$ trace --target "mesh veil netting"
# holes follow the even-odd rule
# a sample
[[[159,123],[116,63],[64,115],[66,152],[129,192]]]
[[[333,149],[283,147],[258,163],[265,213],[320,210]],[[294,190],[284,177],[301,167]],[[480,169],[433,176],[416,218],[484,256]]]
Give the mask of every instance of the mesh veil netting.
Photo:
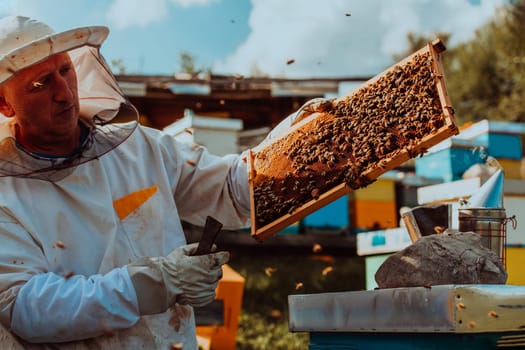
[[[69,52],[77,73],[80,108],[80,120],[91,131],[78,151],[68,157],[52,158],[38,156],[24,150],[16,141],[14,137],[14,122],[11,118],[0,124],[0,177],[14,176],[36,178],[51,181],[57,181],[66,176],[78,165],[100,157],[115,148],[128,138],[138,125],[138,113],[134,106],[125,98],[111,71],[97,47],[83,46]],[[115,119],[128,122],[112,123]]]

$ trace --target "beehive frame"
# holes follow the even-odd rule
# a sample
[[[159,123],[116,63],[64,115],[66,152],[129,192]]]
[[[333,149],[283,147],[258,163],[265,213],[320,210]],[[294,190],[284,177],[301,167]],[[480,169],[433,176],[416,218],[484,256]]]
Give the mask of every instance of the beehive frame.
[[[437,130],[423,136],[415,143],[411,142],[410,147],[397,150],[390,155],[372,164],[373,166],[360,173],[360,178],[372,182],[385,172],[395,168],[412,158],[423,153],[432,146],[458,133],[449,97],[447,91],[443,67],[440,54],[445,50],[443,43],[437,39],[402,60],[366,82],[358,89],[341,98],[352,98],[365,89],[387,75],[412,61],[416,56],[426,55],[430,57],[432,61],[431,72],[439,99],[442,124]],[[296,222],[307,215],[328,204],[352,190],[346,182],[342,182],[318,194],[314,198],[295,208],[290,212],[281,215],[270,222],[258,226],[257,213],[257,200],[255,192],[255,178],[260,173],[255,161],[259,154],[280,140],[300,131],[302,127],[317,120],[324,113],[314,113],[290,128],[286,133],[275,138],[267,145],[249,152],[247,161],[249,174],[251,209],[251,236],[258,241],[262,241],[288,226]],[[266,171],[265,177],[273,176]],[[366,183],[360,187],[366,187]],[[282,177],[282,173],[277,175]]]

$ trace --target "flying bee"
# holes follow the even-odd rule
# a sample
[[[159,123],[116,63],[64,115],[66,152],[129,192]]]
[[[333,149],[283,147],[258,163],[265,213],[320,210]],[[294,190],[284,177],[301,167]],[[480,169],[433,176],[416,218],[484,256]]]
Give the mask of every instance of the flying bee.
[[[62,241],[58,240],[57,240],[53,246],[55,248],[59,248],[63,249],[65,248],[65,244]]]

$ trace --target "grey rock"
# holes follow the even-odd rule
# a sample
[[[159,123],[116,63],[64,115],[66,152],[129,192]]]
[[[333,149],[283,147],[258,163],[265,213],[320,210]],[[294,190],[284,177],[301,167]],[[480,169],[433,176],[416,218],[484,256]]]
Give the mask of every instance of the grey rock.
[[[423,286],[450,284],[504,284],[507,279],[507,274],[499,256],[495,253],[481,244],[480,236],[473,232],[462,232],[447,230],[443,233],[422,237],[413,244],[387,258],[375,274],[375,279],[379,288],[389,288]]]

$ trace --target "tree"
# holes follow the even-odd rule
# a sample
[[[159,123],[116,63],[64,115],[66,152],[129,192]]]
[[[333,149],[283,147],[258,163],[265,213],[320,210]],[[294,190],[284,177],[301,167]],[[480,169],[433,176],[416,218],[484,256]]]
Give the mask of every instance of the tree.
[[[187,73],[193,75],[195,74],[197,70],[195,64],[195,57],[185,51],[184,51],[180,53],[180,72],[183,73]]]
[[[525,122],[525,51],[525,41],[522,34],[525,30],[525,0],[510,0],[510,2],[500,8],[493,19],[478,29],[474,38],[455,47],[447,49],[443,57],[444,66],[448,90],[458,123],[463,123],[469,121],[478,121],[483,119]],[[425,36],[408,33],[408,50],[393,57],[397,61],[420,48],[433,39]],[[445,33],[439,33],[435,35],[443,40],[446,46],[450,35]]]
[[[126,74],[126,69],[122,59],[113,59],[112,61],[111,59],[111,64],[115,70],[116,70],[117,74],[122,75]]]
[[[525,105],[523,101],[525,97],[525,44],[521,35],[525,30],[525,0],[518,0],[510,3],[502,7],[490,22],[478,29],[475,38],[452,49],[444,61],[449,94],[456,112],[456,117],[460,122],[471,121],[478,121],[483,119],[525,122]]]

